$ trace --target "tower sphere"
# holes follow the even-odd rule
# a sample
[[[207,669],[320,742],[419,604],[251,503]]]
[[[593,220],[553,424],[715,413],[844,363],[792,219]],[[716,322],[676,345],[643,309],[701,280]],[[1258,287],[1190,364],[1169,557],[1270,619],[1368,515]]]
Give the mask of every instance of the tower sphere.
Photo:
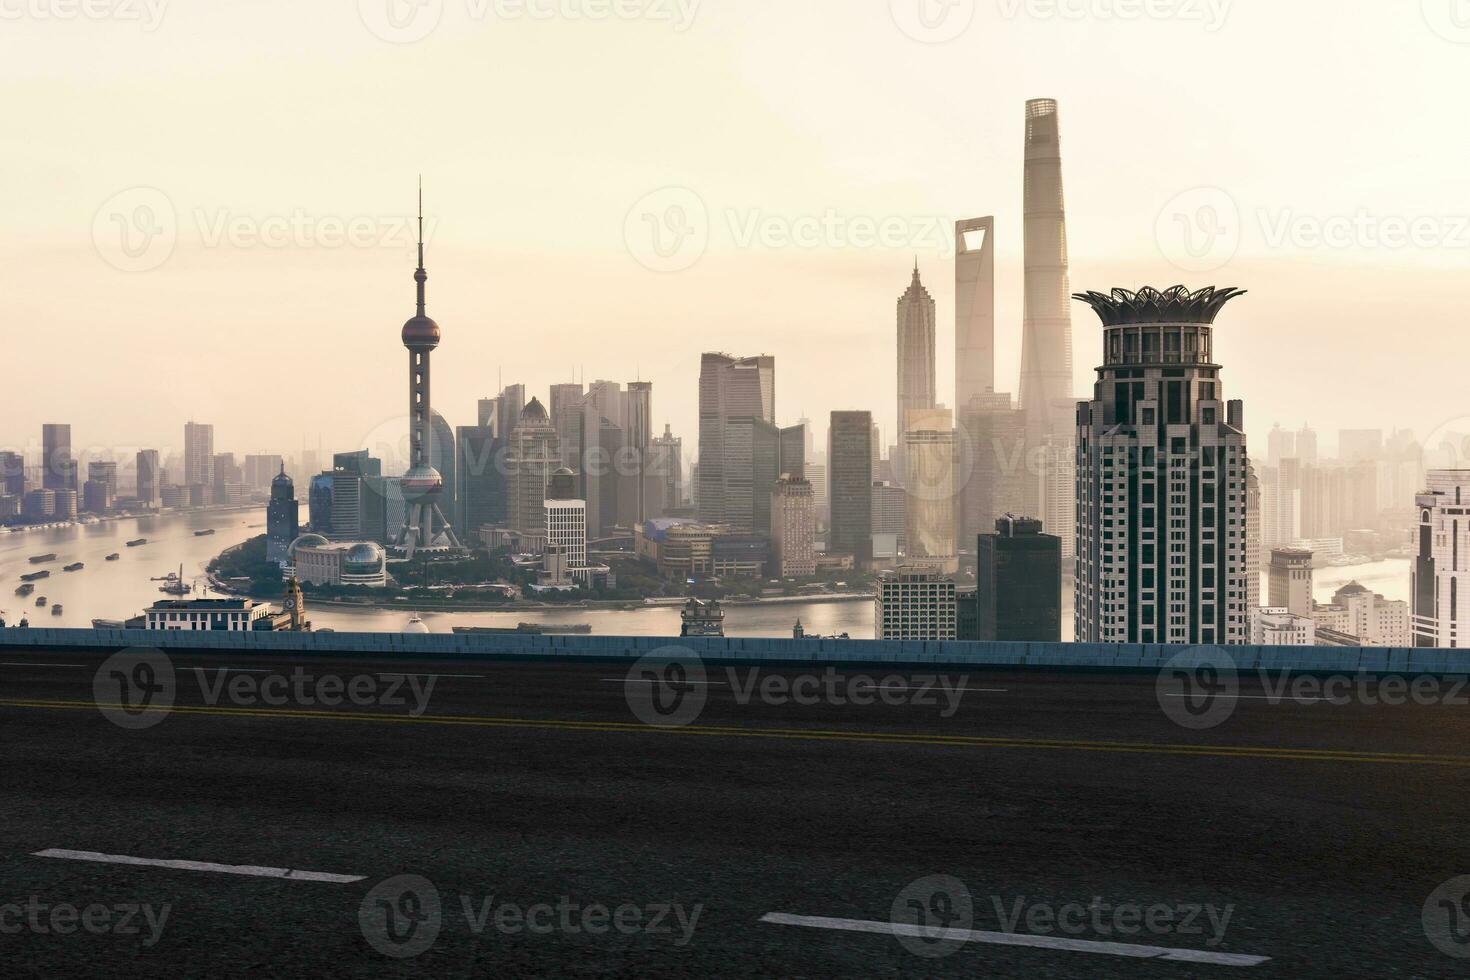
[[[402,332],[402,341],[405,347],[410,349],[431,350],[437,347],[441,338],[440,328],[434,320],[424,315],[415,315],[404,324]]]
[[[420,465],[412,468],[401,478],[400,487],[403,499],[410,503],[420,502],[426,499],[437,499],[443,488],[443,479],[436,469],[427,465]]]

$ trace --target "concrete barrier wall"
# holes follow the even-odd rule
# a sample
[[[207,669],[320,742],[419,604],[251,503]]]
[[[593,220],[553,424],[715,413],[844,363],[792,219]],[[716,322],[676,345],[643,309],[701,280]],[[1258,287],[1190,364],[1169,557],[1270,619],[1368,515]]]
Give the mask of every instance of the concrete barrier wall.
[[[349,656],[421,656],[427,658],[476,658],[628,661],[660,650],[691,651],[712,662],[871,666],[1031,667],[1157,671],[1188,646],[1021,643],[993,643],[753,638],[689,638],[538,635],[253,632],[249,633],[13,628],[0,630],[0,648],[117,649],[134,646],[183,651],[227,651],[258,654]],[[1470,650],[1241,646],[1197,648],[1227,653],[1239,669],[1329,673],[1470,674]]]

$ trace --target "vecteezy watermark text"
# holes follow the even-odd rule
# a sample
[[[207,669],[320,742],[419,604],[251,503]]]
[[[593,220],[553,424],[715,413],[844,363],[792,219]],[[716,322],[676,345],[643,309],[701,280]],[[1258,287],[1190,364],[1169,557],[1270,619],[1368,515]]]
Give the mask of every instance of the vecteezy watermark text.
[[[426,712],[438,678],[431,674],[384,672],[348,675],[311,671],[299,666],[286,673],[250,673],[215,667],[177,667],[160,649],[130,648],[110,656],[93,676],[93,698],[101,713],[119,727],[138,731],[161,723],[172,711],[180,690],[180,674],[196,683],[200,700],[207,706],[325,708],[350,707],[405,709],[410,717],[420,717]]]
[[[894,673],[880,677],[858,672],[843,672],[830,667],[820,672],[777,673],[755,668],[726,667],[722,672],[709,672],[699,656],[686,647],[664,647],[641,658],[630,667],[623,680],[625,698],[634,715],[647,724],[659,727],[680,727],[694,723],[705,709],[711,688],[729,689],[736,705],[802,706],[911,706],[939,709],[939,718],[953,718],[967,689],[968,676],[926,673],[906,675]]]
[[[564,895],[553,901],[517,902],[489,895],[459,894],[456,901],[448,900],[430,880],[418,875],[400,875],[377,884],[359,905],[359,924],[364,937],[374,949],[392,958],[405,959],[421,955],[436,943],[452,912],[459,912],[470,935],[479,936],[491,931],[504,935],[546,936],[555,934],[599,936],[611,934],[668,937],[674,946],[683,948],[691,943],[704,906],[662,901],[643,903],[586,901]]]
[[[156,907],[149,903],[94,903],[82,906],[64,902],[58,903],[46,902],[36,896],[30,896],[28,900],[0,903],[0,935],[15,935],[27,932],[38,935],[66,936],[80,933],[93,935],[142,936],[142,947],[153,947],[162,937],[172,906],[168,902]]]

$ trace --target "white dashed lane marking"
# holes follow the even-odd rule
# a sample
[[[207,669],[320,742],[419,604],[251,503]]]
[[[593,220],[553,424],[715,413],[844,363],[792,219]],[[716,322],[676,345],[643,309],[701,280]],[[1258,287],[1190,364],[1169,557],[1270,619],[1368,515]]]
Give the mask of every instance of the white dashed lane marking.
[[[1049,936],[948,928],[935,928],[902,923],[794,915],[785,913],[768,913],[759,920],[764,923],[841,931],[913,937],[928,940],[956,940],[965,942],[1056,950],[1143,959],[1154,959],[1225,966],[1250,967],[1266,962],[1271,958],[1262,956],[1075,939]]]
[[[81,861],[250,876],[305,881],[333,883],[349,883],[364,880],[364,876],[257,866],[232,865],[184,860],[144,858],[95,852],[52,848],[36,852],[32,856]]]

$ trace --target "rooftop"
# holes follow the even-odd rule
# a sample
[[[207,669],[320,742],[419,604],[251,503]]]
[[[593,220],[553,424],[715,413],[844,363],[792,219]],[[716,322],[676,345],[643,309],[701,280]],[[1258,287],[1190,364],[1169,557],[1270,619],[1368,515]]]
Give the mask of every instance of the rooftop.
[[[1208,287],[1193,291],[1182,285],[1176,285],[1162,291],[1146,286],[1137,291],[1115,288],[1107,295],[1093,291],[1072,294],[1074,299],[1089,304],[1105,326],[1162,323],[1212,324],[1226,303],[1246,292],[1233,287]]]

